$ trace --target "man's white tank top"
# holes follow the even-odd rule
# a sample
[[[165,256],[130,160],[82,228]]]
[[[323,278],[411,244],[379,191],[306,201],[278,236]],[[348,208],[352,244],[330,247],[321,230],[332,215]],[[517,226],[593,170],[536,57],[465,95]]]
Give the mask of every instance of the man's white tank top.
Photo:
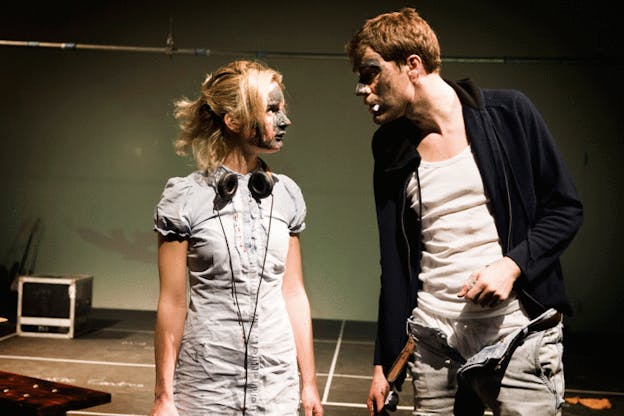
[[[488,201],[480,174],[469,145],[464,150],[450,159],[434,162],[421,161],[418,172],[422,197],[422,245],[421,272],[419,276],[423,283],[423,290],[418,293],[418,306],[435,314],[450,318],[470,319],[491,317],[513,312],[521,307],[513,291],[508,300],[493,308],[479,306],[456,295],[467,281],[472,273],[502,258],[502,250],[495,224],[494,219],[488,208]],[[407,200],[411,202],[411,208],[419,214],[419,192],[416,173],[412,173],[407,189]]]

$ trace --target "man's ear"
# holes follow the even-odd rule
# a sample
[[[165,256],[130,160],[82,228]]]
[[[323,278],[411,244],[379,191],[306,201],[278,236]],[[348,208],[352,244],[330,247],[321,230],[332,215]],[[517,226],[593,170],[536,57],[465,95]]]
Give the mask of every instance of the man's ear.
[[[234,119],[230,113],[226,113],[223,119],[225,124],[228,129],[229,130],[235,133],[240,133],[240,127],[238,121]]]
[[[412,79],[418,76],[423,74],[424,69],[420,55],[412,54],[407,58],[406,63],[408,70],[409,77]]]
[[[416,67],[422,67],[422,60],[420,56],[416,54],[409,55],[406,61],[407,66],[411,69],[413,69]]]

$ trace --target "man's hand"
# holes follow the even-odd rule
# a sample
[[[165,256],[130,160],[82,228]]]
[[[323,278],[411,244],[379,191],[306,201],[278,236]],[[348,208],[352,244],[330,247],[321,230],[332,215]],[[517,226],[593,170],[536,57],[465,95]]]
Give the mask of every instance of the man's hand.
[[[506,300],[511,292],[515,281],[521,274],[521,270],[514,261],[507,257],[504,257],[494,263],[483,268],[471,274],[469,278],[457,295],[471,301],[484,307],[493,307]]]
[[[390,386],[383,372],[382,366],[376,365],[374,369],[373,377],[367,401],[367,406],[369,411],[369,415],[373,416],[381,411],[384,405],[385,399],[390,390]]]

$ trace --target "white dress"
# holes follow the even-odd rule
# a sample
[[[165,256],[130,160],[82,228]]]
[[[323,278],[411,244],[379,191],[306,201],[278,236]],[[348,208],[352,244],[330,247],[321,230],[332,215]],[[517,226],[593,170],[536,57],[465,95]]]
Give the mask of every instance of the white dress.
[[[155,230],[167,238],[188,240],[189,246],[187,257],[190,297],[183,337],[174,377],[174,402],[181,415],[241,415],[245,397],[247,415],[297,415],[299,401],[299,385],[294,338],[281,290],[289,244],[290,235],[300,233],[305,227],[305,203],[299,187],[285,175],[274,174],[273,195],[256,202],[247,186],[249,175],[238,175],[238,189],[231,202],[221,206],[215,190],[215,176],[197,171],[185,177],[169,178],[155,212]],[[245,372],[245,338],[248,338],[247,383]],[[216,173],[217,177],[226,170],[221,167]],[[270,226],[270,233],[267,251],[267,232]],[[256,317],[250,332],[254,309]]]

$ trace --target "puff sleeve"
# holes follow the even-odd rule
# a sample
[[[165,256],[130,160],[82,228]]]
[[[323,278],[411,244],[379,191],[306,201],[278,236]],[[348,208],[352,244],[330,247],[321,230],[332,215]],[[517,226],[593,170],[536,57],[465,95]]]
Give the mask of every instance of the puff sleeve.
[[[291,234],[300,234],[306,227],[305,221],[306,213],[306,207],[304,198],[301,190],[297,184],[290,178],[284,175],[280,175],[280,179],[284,184],[288,198],[288,202],[291,208],[291,212],[288,221],[288,227]]]
[[[191,223],[189,205],[189,192],[192,186],[187,178],[176,177],[168,180],[158,203],[155,208],[154,215],[154,230],[166,238],[181,240],[189,239],[191,235]]]

